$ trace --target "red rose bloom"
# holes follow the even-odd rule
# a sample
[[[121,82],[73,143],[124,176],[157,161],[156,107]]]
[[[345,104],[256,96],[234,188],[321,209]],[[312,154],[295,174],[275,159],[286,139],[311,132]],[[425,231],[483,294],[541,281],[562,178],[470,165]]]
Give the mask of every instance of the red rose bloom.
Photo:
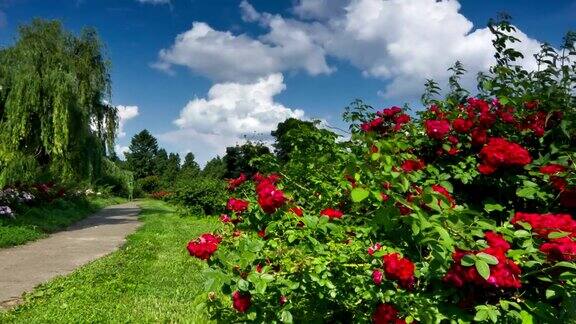
[[[570,237],[564,237],[562,238],[554,239],[550,240],[550,242],[542,244],[539,250],[548,255],[548,259],[552,261],[576,261],[576,242]]]
[[[249,293],[244,294],[239,292],[240,291],[236,291],[232,293],[233,306],[237,311],[241,313],[245,313],[249,308],[251,304],[251,297]]]
[[[244,183],[247,179],[247,178],[244,173],[241,173],[239,177],[237,178],[228,180],[228,190],[234,190],[239,186]]]
[[[469,120],[461,118],[456,118],[452,123],[452,125],[455,131],[459,133],[468,133],[473,126],[475,124],[470,120]]]
[[[406,289],[412,289],[414,282],[414,273],[415,267],[413,263],[406,258],[402,257],[397,253],[392,253],[383,256],[385,274],[388,279],[395,280],[399,282],[400,286]]]
[[[540,167],[539,171],[543,174],[552,175],[563,172],[566,170],[566,167],[559,164],[555,164],[553,163],[551,164],[550,164]]]
[[[383,278],[383,274],[381,270],[375,269],[372,273],[372,279],[375,284],[379,286],[380,285],[381,285]]]
[[[455,207],[456,204],[454,199],[447,189],[440,185],[432,185],[432,190],[446,197],[449,202],[451,207]],[[440,206],[440,201],[438,203]]]
[[[501,167],[516,166],[523,166],[530,163],[532,159],[528,151],[519,145],[501,138],[491,138],[486,146],[483,147],[479,155],[482,160],[482,162],[479,167],[480,172],[487,175],[491,174]]]
[[[437,140],[441,140],[445,138],[448,133],[449,133],[451,128],[450,123],[446,120],[426,120],[424,124],[426,129],[427,135],[432,138]]]
[[[218,249],[218,246],[221,241],[220,237],[210,234],[202,234],[198,239],[190,241],[187,246],[187,248],[191,256],[194,256],[200,259],[205,260],[209,259],[212,254]]]
[[[420,160],[407,160],[402,163],[401,167],[404,172],[410,172],[420,170],[426,167],[424,161]]]
[[[399,131],[403,125],[409,122],[410,122],[411,119],[409,115],[405,114],[399,114],[394,120],[394,121],[396,124],[393,129],[395,131]]]
[[[541,237],[546,238],[551,233],[561,231],[565,232],[576,233],[576,221],[568,214],[540,214],[532,213],[516,212],[515,215],[510,222],[514,224],[521,222],[527,223],[531,225],[533,231]]]
[[[278,189],[275,184],[279,177],[275,175],[271,175],[267,177],[260,176],[257,180],[256,191],[258,198],[258,202],[260,206],[265,213],[272,214],[286,202],[286,198],[283,191]]]
[[[326,208],[320,212],[320,215],[329,217],[330,218],[340,218],[344,215],[343,214],[341,211],[331,208]]]
[[[242,213],[243,212],[247,209],[249,205],[248,201],[245,201],[240,199],[230,198],[227,203],[227,204],[226,208],[231,211],[238,213]]]
[[[382,246],[381,245],[380,243],[375,243],[375,244],[369,247],[368,246],[367,252],[371,257],[375,252],[380,250]]]
[[[506,254],[510,247],[503,237],[493,232],[486,232],[485,236],[488,243],[489,247],[480,251],[465,251],[458,249],[453,253],[453,257],[454,263],[444,277],[444,281],[452,284],[457,287],[461,287],[467,284],[483,287],[508,288],[520,288],[521,284],[520,280],[521,270],[512,260],[507,258]],[[475,266],[462,266],[461,261],[464,256],[470,254],[477,254],[481,252],[494,256],[498,259],[498,264],[494,265],[490,265],[490,276],[485,280],[478,272]]]
[[[485,129],[479,128],[475,128],[471,133],[472,141],[472,145],[475,146],[480,146],[485,144],[487,140],[487,133]]]
[[[221,214],[219,219],[224,223],[229,223],[233,220],[226,214]]]
[[[372,315],[372,322],[375,324],[405,324],[406,322],[398,317],[398,312],[392,305],[388,304],[379,304]]]

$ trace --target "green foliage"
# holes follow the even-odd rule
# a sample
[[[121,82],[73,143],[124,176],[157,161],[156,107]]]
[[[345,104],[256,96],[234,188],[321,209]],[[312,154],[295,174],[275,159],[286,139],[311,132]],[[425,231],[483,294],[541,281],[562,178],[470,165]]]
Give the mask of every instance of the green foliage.
[[[110,98],[109,64],[102,50],[102,46],[94,29],[85,29],[77,36],[65,31],[58,21],[35,20],[30,24],[21,27],[16,43],[0,52],[0,138],[0,186],[12,182],[28,182],[39,174],[48,173],[55,178],[66,181],[90,180],[99,176],[102,158],[108,149],[113,147],[118,118],[116,108],[104,103]]]
[[[279,123],[276,130],[270,134],[275,138],[275,142],[274,146],[277,157],[280,162],[285,162],[289,159],[291,154],[305,154],[312,153],[318,149],[322,149],[323,142],[318,141],[322,139],[328,139],[328,144],[331,145],[337,137],[335,134],[327,130],[318,128],[319,121],[312,122],[299,120],[300,119],[290,118],[283,122]],[[315,143],[315,145],[310,145],[310,143]]]
[[[162,157],[158,158],[159,150],[156,138],[147,130],[143,130],[132,138],[129,148],[131,151],[126,153],[126,165],[128,169],[133,172],[136,179],[144,178],[149,176],[158,175],[158,161],[163,159]],[[167,151],[163,150],[165,156]]]
[[[202,171],[202,176],[209,178],[218,179],[223,179],[226,172],[226,165],[223,159],[218,156],[214,158],[207,162]]]
[[[241,172],[249,176],[256,172],[256,168],[251,165],[251,161],[255,158],[261,157],[271,153],[267,147],[260,143],[248,142],[244,144],[226,148],[226,154],[223,159],[226,166],[226,172],[224,176],[227,178],[237,178]]]
[[[102,177],[95,182],[96,186],[101,188],[105,191],[107,191],[116,196],[128,198],[133,194],[134,186],[134,181],[133,172],[125,170],[118,166],[118,164],[108,159],[103,159],[103,170]]]
[[[179,207],[182,213],[193,215],[214,215],[224,211],[224,203],[227,196],[225,182],[219,179],[208,178],[204,177],[195,177],[197,178],[188,179],[184,182],[180,182],[170,197],[170,201]]]

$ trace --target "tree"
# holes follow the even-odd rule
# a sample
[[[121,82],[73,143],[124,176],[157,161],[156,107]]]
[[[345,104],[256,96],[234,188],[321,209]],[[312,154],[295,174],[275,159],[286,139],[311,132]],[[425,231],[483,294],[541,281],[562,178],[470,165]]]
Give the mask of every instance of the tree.
[[[159,149],[155,157],[155,161],[156,167],[154,174],[159,175],[159,176],[164,174],[165,173],[168,161],[168,155],[167,151],[163,148]]]
[[[269,149],[261,143],[256,143],[248,142],[242,145],[238,145],[226,148],[226,154],[224,157],[224,162],[226,166],[225,178],[233,178],[238,177],[240,173],[244,173],[249,176],[253,174],[258,170],[249,164],[252,159],[271,153]]]
[[[174,153],[170,153],[166,161],[164,171],[162,177],[164,183],[166,187],[172,187],[177,179],[180,172],[180,156]]]
[[[276,141],[274,145],[275,152],[280,162],[284,162],[288,161],[290,155],[294,150],[303,151],[308,151],[311,155],[320,148],[319,145],[324,144],[330,145],[336,142],[337,135],[329,130],[321,129],[317,128],[318,121],[304,121],[290,117],[283,122],[279,123],[276,130],[271,132]]]
[[[101,173],[104,154],[113,147],[118,120],[116,108],[106,103],[110,98],[110,85],[109,64],[95,30],[86,28],[77,36],[65,31],[59,21],[34,20],[31,24],[19,28],[19,37],[14,46],[0,50],[0,187],[12,182],[35,181],[40,173],[64,181],[92,180]]]
[[[146,129],[133,136],[129,147],[130,151],[126,153],[126,160],[127,168],[134,173],[135,179],[140,179],[149,176],[155,175],[157,170],[157,156],[159,148],[158,149],[157,139]]]
[[[214,158],[207,162],[202,171],[202,176],[205,177],[217,179],[223,179],[226,172],[226,165],[224,161],[221,157],[218,156]]]
[[[182,166],[182,170],[187,172],[188,173],[192,174],[196,174],[200,172],[200,168],[198,164],[195,160],[195,157],[193,153],[190,152],[185,155],[184,161]]]

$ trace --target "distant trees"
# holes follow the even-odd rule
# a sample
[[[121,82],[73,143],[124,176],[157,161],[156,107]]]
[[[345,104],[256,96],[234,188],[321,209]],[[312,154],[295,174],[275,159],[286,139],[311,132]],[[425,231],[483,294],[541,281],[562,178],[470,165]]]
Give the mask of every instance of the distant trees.
[[[94,29],[84,29],[77,37],[64,29],[59,21],[34,20],[31,24],[20,27],[16,44],[0,51],[0,186],[16,182],[31,182],[43,176],[64,181],[90,181],[99,176],[102,170],[102,161],[107,151],[112,151],[118,120],[116,108],[107,104],[110,97],[110,85],[109,64],[97,34]]]
[[[163,159],[159,156],[159,149],[157,139],[146,129],[133,136],[129,148],[130,152],[125,152],[126,160],[126,165],[129,170],[133,172],[136,179],[140,179],[149,176],[158,175],[158,161]],[[167,151],[163,150],[163,154],[165,155]]]
[[[242,173],[249,175],[251,175],[257,171],[255,167],[250,164],[252,159],[271,153],[268,147],[261,143],[256,143],[248,142],[244,144],[226,148],[226,154],[223,159],[226,167],[226,171],[223,177],[230,178],[236,178]]]
[[[318,150],[322,150],[333,145],[337,137],[335,133],[325,129],[321,129],[317,127],[319,121],[305,121],[293,118],[289,118],[284,121],[279,123],[276,130],[270,133],[275,139],[274,147],[277,158],[281,162],[287,162],[294,151],[314,155]]]

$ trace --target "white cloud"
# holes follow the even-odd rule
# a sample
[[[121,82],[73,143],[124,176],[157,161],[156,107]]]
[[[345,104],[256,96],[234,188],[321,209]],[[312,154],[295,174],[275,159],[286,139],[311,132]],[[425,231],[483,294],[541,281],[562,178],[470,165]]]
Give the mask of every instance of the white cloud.
[[[324,51],[320,46],[311,41],[306,34],[293,35],[291,39],[288,34],[283,38],[265,38],[257,40],[243,34],[237,35],[212,29],[208,24],[200,22],[194,22],[191,29],[177,36],[174,44],[168,49],[160,50],[159,59],[153,66],[167,71],[174,65],[180,65],[185,66],[197,73],[219,82],[235,81],[242,82],[252,82],[258,78],[282,71],[305,70],[311,75],[326,74],[332,71],[327,64]]]
[[[125,159],[125,154],[126,152],[130,152],[130,150],[128,146],[124,146],[117,144],[116,144],[114,148],[117,156],[121,159]]]
[[[118,131],[118,136],[121,138],[126,136],[126,134],[124,130],[124,127],[127,121],[136,117],[139,115],[139,108],[136,106],[127,106],[119,105],[115,107],[118,109],[119,124]]]
[[[384,92],[387,97],[411,96],[420,92],[425,79],[430,78],[445,81],[450,74],[445,70],[457,60],[462,61],[472,79],[479,70],[486,70],[493,62],[492,36],[487,28],[473,30],[473,24],[459,12],[461,6],[457,1],[415,0],[353,0],[346,6],[344,15],[331,17],[325,24],[331,32],[323,35],[317,34],[316,38],[329,54],[349,61],[367,76],[392,81]],[[539,43],[519,31],[516,36],[523,41],[518,47],[526,54],[527,60],[522,64],[533,68],[532,53],[539,51]]]
[[[304,19],[317,19],[321,20],[336,16],[344,13],[345,7],[350,0],[301,0],[294,6],[293,10],[295,14]]]
[[[171,0],[136,0],[140,3],[146,3],[155,5],[162,4],[170,4],[171,2]]]
[[[266,140],[270,138],[270,132],[276,128],[277,124],[288,118],[304,118],[303,110],[292,109],[274,101],[274,97],[286,89],[282,74],[272,74],[253,83],[222,83],[213,85],[205,98],[197,98],[190,101],[182,110],[178,119],[174,122],[179,128],[178,130],[159,135],[160,140],[169,143],[182,151],[190,150],[198,156],[198,160],[203,163],[217,154],[223,155],[226,147],[244,142],[245,137],[261,140]]]
[[[261,14],[258,12],[256,10],[247,0],[242,0],[242,1],[239,6],[241,10],[242,18],[244,21],[249,22],[255,22],[261,19]]]

